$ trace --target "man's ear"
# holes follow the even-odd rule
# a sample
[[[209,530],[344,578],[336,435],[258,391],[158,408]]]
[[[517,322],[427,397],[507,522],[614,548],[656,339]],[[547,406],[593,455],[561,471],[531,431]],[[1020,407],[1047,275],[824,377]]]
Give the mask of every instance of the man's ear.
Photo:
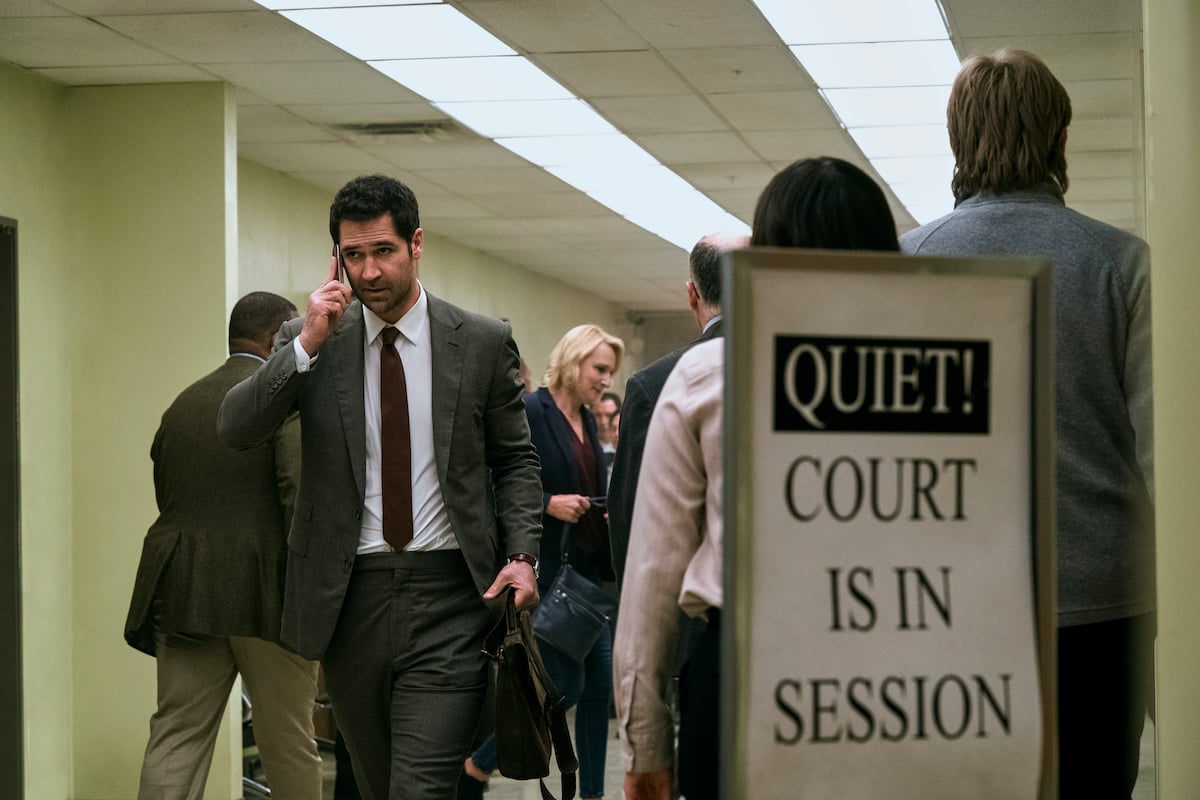
[[[423,230],[419,227],[414,230],[410,244],[410,251],[411,257],[415,260],[421,257],[423,246]]]
[[[701,300],[697,290],[693,281],[690,280],[686,282],[686,286],[689,306],[693,312],[697,312],[701,304]]]

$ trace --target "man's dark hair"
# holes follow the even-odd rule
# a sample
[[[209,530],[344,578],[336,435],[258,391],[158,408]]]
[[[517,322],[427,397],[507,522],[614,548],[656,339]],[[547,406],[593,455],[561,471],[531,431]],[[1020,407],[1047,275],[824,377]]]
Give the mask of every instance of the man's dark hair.
[[[256,291],[248,294],[237,301],[230,315],[228,334],[228,339],[231,344],[236,340],[257,342],[274,336],[283,322],[298,314],[295,304],[283,297],[269,292]]]
[[[796,161],[775,175],[759,197],[753,220],[751,246],[899,251],[899,246],[894,220],[884,194],[876,182],[859,168],[841,159],[822,157]]]
[[[614,392],[608,391],[602,393],[601,398],[601,403],[605,400],[610,400],[614,402],[618,413],[620,412],[622,405],[622,401],[620,396]]]
[[[692,248],[689,258],[689,266],[692,282],[702,302],[709,307],[719,307],[721,299],[721,278],[722,258],[727,249],[706,237],[702,239]]]
[[[382,175],[356,177],[340,189],[334,199],[330,209],[329,227],[332,240],[336,243],[340,242],[340,225],[343,220],[354,222],[368,222],[390,212],[397,235],[411,245],[413,234],[420,225],[417,199],[411,189],[396,179]]]

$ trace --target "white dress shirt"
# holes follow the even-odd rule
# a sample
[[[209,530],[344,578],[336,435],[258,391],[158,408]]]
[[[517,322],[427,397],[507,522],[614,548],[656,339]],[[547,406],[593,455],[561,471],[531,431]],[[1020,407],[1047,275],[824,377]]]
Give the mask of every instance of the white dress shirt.
[[[404,548],[409,552],[459,549],[444,503],[435,460],[432,419],[432,355],[427,294],[419,284],[421,294],[413,307],[394,325],[400,332],[394,343],[404,366],[409,410],[413,514],[413,540]],[[380,383],[381,330],[388,325],[364,305],[364,383],[363,392],[366,427],[366,485],[358,554],[392,551],[383,537],[382,514]],[[293,340],[299,371],[307,371],[318,360],[307,356],[297,338]]]

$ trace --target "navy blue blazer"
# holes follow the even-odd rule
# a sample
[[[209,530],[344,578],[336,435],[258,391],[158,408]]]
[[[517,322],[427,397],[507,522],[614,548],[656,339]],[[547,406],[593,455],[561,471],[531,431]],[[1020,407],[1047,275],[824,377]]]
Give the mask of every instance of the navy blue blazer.
[[[543,497],[542,536],[541,541],[539,591],[544,594],[557,573],[562,561],[562,547],[563,531],[567,524],[545,513],[550,497],[557,494],[582,494],[582,481],[570,438],[574,435],[547,388],[543,387],[525,397],[525,403],[531,438],[540,460]],[[588,554],[580,552],[573,542],[568,558],[571,564],[586,577],[598,582],[614,580],[607,524],[601,517],[602,545],[596,552]],[[593,474],[593,485],[602,489],[606,480],[606,464],[598,437],[595,418],[587,408],[581,408],[583,428],[595,455],[595,462],[591,467]]]

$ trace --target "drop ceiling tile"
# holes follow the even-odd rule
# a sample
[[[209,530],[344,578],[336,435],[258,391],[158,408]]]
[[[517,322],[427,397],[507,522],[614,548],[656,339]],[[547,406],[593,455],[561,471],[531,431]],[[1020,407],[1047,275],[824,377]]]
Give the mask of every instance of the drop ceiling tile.
[[[313,123],[327,125],[363,125],[371,123],[391,124],[425,122],[439,122],[451,119],[447,115],[425,102],[374,103],[285,104],[281,106],[286,110]]]
[[[722,163],[754,160],[756,155],[737,134],[723,132],[706,133],[652,134],[638,137],[637,142],[665,165],[701,163]]]
[[[100,23],[137,40],[153,41],[158,49],[177,58],[197,64],[244,63],[291,61],[335,61],[349,58],[345,53],[281,16],[265,10],[256,11],[98,17]]]
[[[1141,3],[1124,0],[1056,0],[1052,2],[981,2],[977,0],[941,0],[954,35],[961,33],[968,36],[984,31],[993,36],[1019,36],[1035,31],[1045,34],[1100,33],[1141,30]]]
[[[547,218],[556,216],[581,218],[606,213],[608,209],[584,193],[572,190],[548,193],[508,194],[472,194],[478,203],[502,217],[522,219],[529,216]]]
[[[69,16],[69,12],[63,8],[63,4],[53,4],[47,0],[6,0],[0,7],[0,18],[19,17],[36,17]]]
[[[1073,120],[1095,118],[1118,118],[1122,116],[1134,116],[1138,109],[1132,80],[1106,80],[1104,81],[1079,81],[1066,83],[1065,87],[1071,100]]]
[[[519,42],[519,49],[531,53],[641,49],[646,45],[642,36],[616,14],[601,0],[480,0],[460,0],[456,5],[499,38],[510,43]]]
[[[725,47],[748,47],[769,45],[779,41],[777,35],[754,5],[746,0],[656,0],[650,3],[643,0],[607,0],[608,5],[638,31],[656,48],[697,47],[702,48]]]
[[[689,48],[662,50],[663,57],[680,71],[684,79],[698,91],[704,94],[805,89],[815,89],[815,85],[787,48],[782,43],[772,46],[735,48],[729,47],[716,47],[704,49]]]
[[[214,76],[198,68],[182,64],[162,64],[158,65],[74,67],[35,69],[36,73],[59,83],[72,86],[99,86],[133,84],[178,83],[203,82],[217,80]]]
[[[1073,183],[1076,178],[1120,178],[1128,181],[1133,179],[1136,173],[1133,151],[1099,152],[1075,152],[1073,139],[1069,136],[1067,154],[1068,174]]]
[[[718,190],[760,190],[776,172],[767,164],[759,160],[745,162],[698,164],[679,164],[675,172],[701,191]]]
[[[1115,200],[1093,201],[1089,200],[1076,202],[1071,199],[1069,191],[1066,202],[1069,207],[1083,214],[1112,224],[1117,225],[1113,220],[1133,220],[1137,218],[1134,203],[1130,200]]]
[[[858,164],[864,160],[861,153],[851,139],[841,129],[813,129],[811,130],[755,131],[745,132],[744,137],[751,147],[764,159],[782,167],[797,159],[822,156],[838,157]]]
[[[1140,52],[1142,44],[1140,33],[1135,32],[1067,35],[995,36],[972,37],[961,40],[963,56],[990,53],[1003,48],[1023,49],[1033,53],[1043,60],[1060,81],[1091,80],[1129,78],[1140,73]]]
[[[0,27],[0,60],[10,61],[26,68],[147,65],[152,64],[175,64],[176,60],[170,56],[125,37],[101,24],[82,17],[29,17],[7,19]]]
[[[438,219],[449,218],[485,218],[493,216],[489,210],[467,198],[453,193],[439,193],[427,192],[419,198],[420,215],[423,225],[428,224],[434,232],[438,229]]]
[[[214,63],[206,65],[206,69],[233,83],[244,87],[272,103],[283,105],[302,104],[357,104],[426,102],[406,88],[363,63],[347,59],[342,61],[318,61],[282,60],[276,63]],[[440,116],[440,112],[430,112],[434,116]]]
[[[455,169],[476,168],[514,168],[528,166],[527,162],[491,141],[477,138],[473,141],[450,143],[420,141],[421,137],[394,137],[402,140],[390,145],[369,146],[363,149],[384,161],[407,170]]]
[[[751,189],[712,190],[704,192],[707,196],[731,214],[749,225],[752,223],[754,212],[762,187],[757,190]]]
[[[1125,201],[1132,198],[1132,184],[1128,179],[1120,178],[1083,178],[1073,174],[1070,162],[1068,162],[1068,174],[1070,178],[1069,188],[1067,194],[1069,202],[1073,205],[1080,202]]]
[[[240,11],[262,9],[259,5],[251,0],[54,0],[57,5],[74,13],[92,17],[113,14],[171,14],[195,12]]]
[[[707,101],[720,112],[734,129],[741,131],[760,131],[817,128],[835,128],[839,124],[834,114],[818,92],[813,90],[724,93],[713,93],[706,96]]]
[[[639,51],[568,53],[542,54],[535,59],[549,73],[578,96],[616,97],[683,94],[690,89],[674,69],[654,52],[643,50]]]
[[[332,143],[248,143],[239,145],[239,154],[270,168],[286,173],[310,171],[312,166],[318,164],[325,170],[344,170],[360,174],[388,171],[389,164],[372,156],[362,150],[340,142]]]
[[[1074,119],[1068,129],[1067,155],[1069,164],[1073,152],[1078,153],[1096,151],[1131,150],[1135,145],[1135,141],[1140,134],[1134,120],[1126,118],[1116,119]]]
[[[728,125],[702,100],[694,95],[608,98],[589,98],[592,105],[616,127],[631,136],[649,133],[718,131],[728,130]]]
[[[320,142],[339,141],[335,135],[324,127],[314,125],[276,106],[243,106],[238,109],[238,143],[289,142]]]
[[[562,181],[539,167],[524,162],[524,166],[499,168],[459,169],[430,169],[416,168],[417,173],[449,190],[481,195],[495,194],[502,195],[527,195],[561,193],[568,188]]]
[[[565,243],[584,245],[606,245],[614,239],[639,235],[635,232],[643,230],[635,225],[613,214],[606,214],[588,218],[565,218],[553,217],[524,219],[523,223],[534,233],[547,235]]]

